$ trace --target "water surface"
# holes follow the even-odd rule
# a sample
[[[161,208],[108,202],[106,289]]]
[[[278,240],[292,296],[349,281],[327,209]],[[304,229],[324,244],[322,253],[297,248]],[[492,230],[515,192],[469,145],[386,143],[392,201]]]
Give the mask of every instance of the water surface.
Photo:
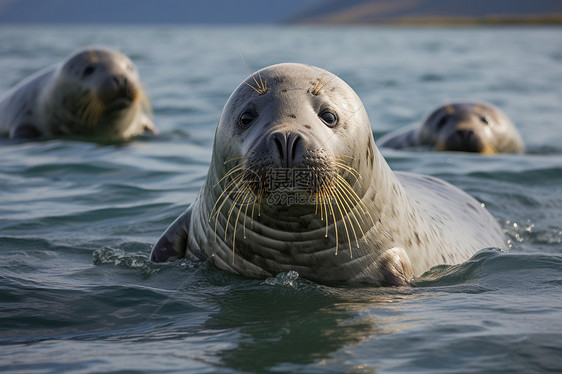
[[[148,372],[153,373],[280,373],[521,372],[562,372],[562,123],[562,53],[560,28],[272,28],[67,27],[63,28],[1,26],[0,31],[0,93],[37,70],[61,60],[72,51],[85,45],[104,45],[122,50],[136,62],[153,104],[155,121],[162,135],[115,146],[65,140],[30,142],[0,141],[0,372],[18,373]],[[193,201],[204,180],[209,163],[215,127],[227,97],[248,74],[240,56],[254,69],[289,60],[321,66],[339,75],[363,98],[376,137],[396,128],[416,122],[435,106],[447,100],[474,99],[489,101],[502,108],[518,126],[528,146],[527,154],[490,157],[466,154],[395,151],[382,152],[394,169],[429,174],[448,180],[482,201],[497,219],[510,242],[509,254],[485,249],[463,265],[435,267],[410,287],[388,289],[328,287],[308,282],[291,273],[260,281],[228,275],[202,263],[151,264],[147,259],[152,245],[165,228]]]

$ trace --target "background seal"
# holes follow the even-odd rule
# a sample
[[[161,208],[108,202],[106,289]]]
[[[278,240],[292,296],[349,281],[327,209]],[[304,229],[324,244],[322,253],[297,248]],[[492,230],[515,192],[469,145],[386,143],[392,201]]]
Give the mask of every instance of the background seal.
[[[397,149],[412,147],[430,147],[440,151],[455,151],[474,152],[487,154],[508,153],[519,153],[524,152],[525,148],[519,132],[507,116],[499,109],[487,103],[478,103],[464,102],[445,104],[435,109],[429,114],[421,125],[416,125],[395,131],[382,137],[377,143],[379,146]]]
[[[7,135],[11,138],[27,138],[69,136],[98,140],[121,140],[145,133],[157,133],[156,129],[149,117],[151,110],[149,101],[142,88],[136,67],[128,57],[121,53],[105,48],[87,48],[74,53],[61,63],[46,69],[24,80],[6,94],[0,102],[0,134]]]

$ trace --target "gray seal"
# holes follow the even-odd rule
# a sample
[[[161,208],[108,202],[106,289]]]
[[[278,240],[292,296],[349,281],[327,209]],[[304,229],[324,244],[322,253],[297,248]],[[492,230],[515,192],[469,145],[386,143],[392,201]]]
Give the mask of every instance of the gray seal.
[[[156,129],[150,118],[150,104],[142,87],[136,67],[128,57],[119,52],[104,48],[87,48],[75,52],[59,64],[48,68],[24,80],[5,95],[0,102],[0,134],[7,135],[11,138],[28,138],[70,136],[90,139],[107,140],[121,140],[145,133],[156,133]]]
[[[426,118],[420,126],[416,125],[395,131],[382,137],[377,143],[380,147],[399,149],[411,147],[429,147],[439,151],[456,151],[473,152],[486,154],[509,153],[519,153],[524,152],[525,146],[517,129],[507,116],[498,108],[490,104],[479,102],[462,102],[442,105],[432,111]]]
[[[263,278],[294,270],[303,278],[320,283],[365,283],[375,285],[405,285],[434,265],[462,263],[480,249],[491,247],[506,248],[504,236],[497,222],[480,203],[459,189],[441,180],[428,176],[392,171],[375,145],[369,120],[362,102],[353,90],[339,77],[319,68],[300,64],[281,64],[268,67],[252,75],[235,90],[225,105],[216,132],[208,175],[198,196],[185,212],[171,224],[152,249],[151,261],[162,262],[184,257],[207,261],[221,269],[248,277]]]

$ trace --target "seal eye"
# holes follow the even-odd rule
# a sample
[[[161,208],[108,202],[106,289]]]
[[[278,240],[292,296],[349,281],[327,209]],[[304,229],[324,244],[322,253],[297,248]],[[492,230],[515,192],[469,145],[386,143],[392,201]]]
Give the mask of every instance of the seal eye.
[[[83,76],[86,77],[90,75],[95,71],[95,67],[91,65],[90,65],[86,67],[83,72]]]
[[[489,118],[486,116],[481,116],[480,119],[485,125],[489,125]]]
[[[322,112],[319,116],[325,124],[329,126],[330,127],[334,127],[337,123],[338,119],[335,113],[327,110]]]
[[[436,125],[437,130],[441,130],[445,125],[446,124],[448,119],[446,115],[442,117],[441,118]]]
[[[239,118],[239,124],[241,128],[245,128],[244,129],[249,127],[256,117],[256,116],[254,113],[250,112],[244,112]]]

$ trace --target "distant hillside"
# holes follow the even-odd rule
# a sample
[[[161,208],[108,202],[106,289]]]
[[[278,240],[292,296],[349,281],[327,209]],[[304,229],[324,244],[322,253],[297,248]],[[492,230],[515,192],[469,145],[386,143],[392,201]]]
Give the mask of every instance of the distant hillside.
[[[461,24],[484,23],[562,23],[562,0],[556,0],[325,0],[320,3],[311,6],[294,15],[289,21],[293,23],[320,24]]]
[[[292,0],[274,1],[252,0],[96,0],[92,1],[80,0],[0,0],[0,23],[128,23],[183,24],[187,23],[212,24],[224,23],[229,24],[246,24],[279,23],[286,19],[304,6],[319,2],[319,0]]]

